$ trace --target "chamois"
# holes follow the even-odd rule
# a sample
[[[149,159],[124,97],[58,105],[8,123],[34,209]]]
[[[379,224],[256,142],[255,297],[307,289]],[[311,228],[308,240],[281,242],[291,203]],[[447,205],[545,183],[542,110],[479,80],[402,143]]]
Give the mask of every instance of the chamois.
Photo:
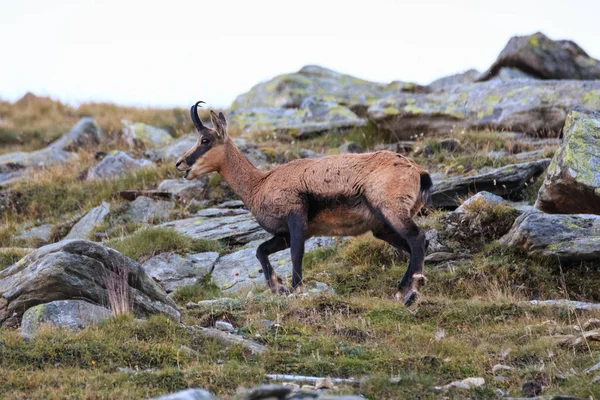
[[[184,179],[190,180],[212,172],[218,172],[250,210],[262,228],[274,236],[257,247],[256,255],[262,267],[268,286],[274,294],[289,292],[275,272],[268,258],[270,254],[290,248],[293,266],[292,291],[302,290],[302,264],[305,241],[314,236],[356,236],[371,231],[374,236],[410,254],[409,266],[393,297],[408,306],[417,299],[419,289],[425,282],[423,267],[426,244],[425,234],[412,219],[429,200],[432,183],[430,175],[410,159],[390,151],[330,156],[314,159],[300,159],[278,166],[268,172],[262,172],[250,163],[227,134],[227,122],[223,113],[209,112],[214,129],[204,126],[198,114],[199,101],[191,107],[190,114],[199,136],[197,143],[176,162],[176,169],[184,173]]]

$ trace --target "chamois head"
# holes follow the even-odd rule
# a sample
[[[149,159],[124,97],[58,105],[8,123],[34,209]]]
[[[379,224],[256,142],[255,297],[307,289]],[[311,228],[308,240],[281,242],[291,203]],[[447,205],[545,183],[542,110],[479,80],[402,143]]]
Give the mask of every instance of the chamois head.
[[[190,112],[192,120],[196,128],[198,135],[197,143],[184,154],[176,163],[176,169],[179,171],[185,171],[184,179],[191,180],[197,177],[219,170],[220,162],[225,156],[225,144],[227,140],[227,123],[225,117],[221,112],[217,115],[214,111],[210,110],[211,121],[213,125],[214,129],[204,126],[198,114],[197,109],[200,103],[204,103],[203,101],[199,101],[191,107]]]

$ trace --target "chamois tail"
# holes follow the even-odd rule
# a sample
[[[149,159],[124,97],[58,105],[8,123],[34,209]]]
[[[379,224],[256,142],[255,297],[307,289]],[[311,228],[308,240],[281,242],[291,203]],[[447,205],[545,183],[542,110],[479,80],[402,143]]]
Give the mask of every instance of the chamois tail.
[[[433,186],[433,182],[428,172],[422,172],[420,175],[419,201],[424,205],[431,205],[431,190]]]

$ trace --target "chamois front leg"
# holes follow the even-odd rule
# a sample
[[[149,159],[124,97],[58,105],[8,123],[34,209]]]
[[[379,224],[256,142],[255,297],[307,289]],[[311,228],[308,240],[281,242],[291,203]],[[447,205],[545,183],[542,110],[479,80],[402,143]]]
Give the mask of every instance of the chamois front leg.
[[[271,264],[268,258],[268,256],[279,251],[287,249],[289,247],[289,238],[281,236],[275,236],[260,245],[259,245],[256,252],[256,256],[261,264],[265,278],[270,289],[273,294],[289,294],[288,289],[283,284],[282,280],[278,277]]]
[[[302,265],[305,248],[306,230],[307,223],[305,215],[293,212],[289,214],[287,221],[290,234],[290,239],[291,255],[293,267],[292,278],[292,291],[302,292]]]

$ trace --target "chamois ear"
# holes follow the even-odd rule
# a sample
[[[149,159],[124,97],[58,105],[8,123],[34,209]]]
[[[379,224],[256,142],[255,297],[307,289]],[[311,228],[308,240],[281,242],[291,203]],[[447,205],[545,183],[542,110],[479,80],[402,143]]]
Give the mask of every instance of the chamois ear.
[[[223,114],[221,112],[218,116],[213,110],[210,110],[210,114],[212,123],[219,139],[223,141],[226,137],[227,135],[227,123]]]

